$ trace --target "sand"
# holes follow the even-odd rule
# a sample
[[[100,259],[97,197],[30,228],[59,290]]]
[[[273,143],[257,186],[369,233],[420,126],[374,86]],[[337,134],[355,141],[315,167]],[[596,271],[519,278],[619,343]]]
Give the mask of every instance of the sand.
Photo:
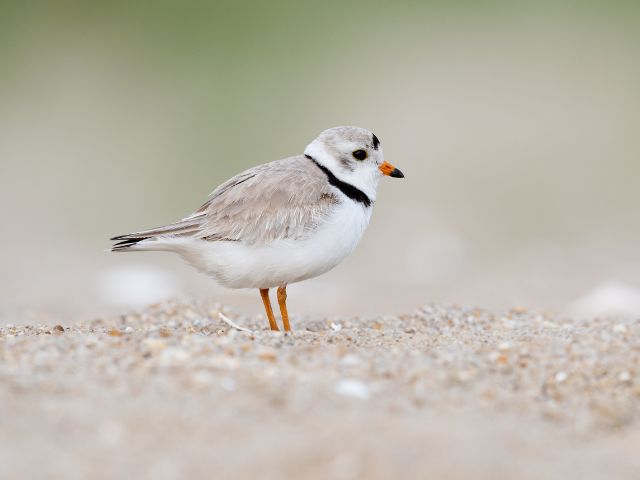
[[[227,316],[252,332],[238,331],[219,320],[220,306],[168,302],[131,314],[70,325],[3,326],[0,330],[0,478],[96,479],[109,478],[175,479],[181,478],[330,479],[384,478],[495,479],[640,478],[640,320],[632,318],[575,319],[544,315],[519,309],[502,312],[433,304],[393,318],[293,318],[293,334],[267,332],[265,319],[225,310]]]

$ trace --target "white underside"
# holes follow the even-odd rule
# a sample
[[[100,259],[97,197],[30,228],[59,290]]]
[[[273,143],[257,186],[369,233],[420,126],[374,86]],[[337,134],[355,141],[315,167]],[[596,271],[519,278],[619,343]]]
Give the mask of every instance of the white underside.
[[[176,252],[197,269],[211,276],[220,284],[229,288],[273,288],[298,282],[321,275],[335,267],[356,248],[362,237],[371,217],[372,208],[368,208],[345,197],[342,203],[337,205],[331,216],[306,238],[299,240],[278,240],[267,245],[245,245],[240,242],[224,241],[212,241],[184,238],[160,238],[140,243],[134,248],[138,250],[160,250]]]

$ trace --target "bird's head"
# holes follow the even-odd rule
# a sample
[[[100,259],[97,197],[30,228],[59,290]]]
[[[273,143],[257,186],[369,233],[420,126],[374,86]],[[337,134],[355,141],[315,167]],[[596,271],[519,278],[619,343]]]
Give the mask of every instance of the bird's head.
[[[324,131],[306,147],[304,153],[331,172],[337,178],[358,188],[368,195],[370,199],[375,200],[378,181],[384,176],[403,178],[403,173],[385,160],[381,144],[375,134],[363,128],[349,126],[333,127]]]

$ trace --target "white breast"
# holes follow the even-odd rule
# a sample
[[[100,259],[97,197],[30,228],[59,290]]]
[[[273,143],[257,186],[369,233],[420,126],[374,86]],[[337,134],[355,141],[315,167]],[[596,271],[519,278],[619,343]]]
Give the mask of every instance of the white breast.
[[[319,227],[302,240],[279,240],[268,245],[257,246],[225,241],[215,242],[191,239],[175,239],[171,248],[198,269],[210,275],[224,286],[231,288],[272,288],[289,284],[312,278],[327,272],[336,266],[355,249],[362,237],[371,217],[372,209],[364,206],[345,197]]]

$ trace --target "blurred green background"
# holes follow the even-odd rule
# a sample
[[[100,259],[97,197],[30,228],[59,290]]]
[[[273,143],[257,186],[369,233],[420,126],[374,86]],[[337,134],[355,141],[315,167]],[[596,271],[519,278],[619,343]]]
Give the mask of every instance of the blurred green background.
[[[223,290],[167,254],[106,254],[109,236],[172,222],[196,209],[216,185],[247,167],[298,153],[323,129],[347,123],[371,129],[381,138],[388,160],[404,170],[406,181],[383,181],[373,221],[360,249],[333,273],[291,288],[291,310],[296,315],[397,313],[433,301],[507,307],[520,304],[539,309],[576,310],[576,299],[598,293],[640,313],[640,218],[638,214],[640,165],[640,4],[636,2],[420,2],[416,1],[376,2],[17,2],[0,2],[0,212],[2,223],[0,321],[11,322],[43,317],[67,319],[118,311],[174,295],[221,301],[253,314],[262,308],[255,293]]]

